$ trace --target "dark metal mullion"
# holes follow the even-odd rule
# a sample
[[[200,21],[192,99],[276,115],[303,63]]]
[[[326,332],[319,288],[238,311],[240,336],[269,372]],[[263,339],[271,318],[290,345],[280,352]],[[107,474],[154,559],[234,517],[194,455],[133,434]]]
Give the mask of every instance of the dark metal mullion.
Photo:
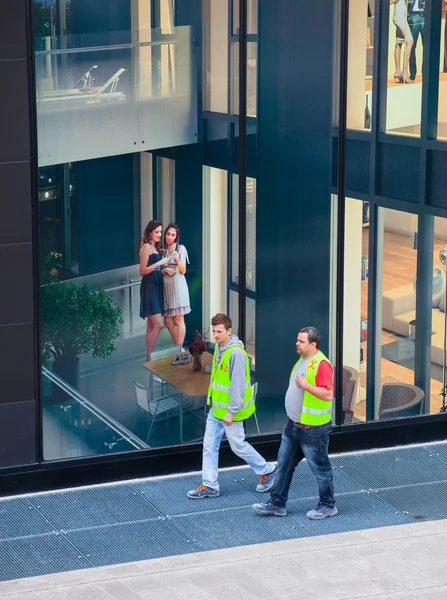
[[[423,59],[424,69],[424,76],[422,82],[422,102],[421,131],[422,147],[425,152],[427,140],[435,140],[437,136],[438,118],[438,108],[439,90],[440,70],[439,59],[440,53],[442,0],[431,0],[426,3],[425,15]]]
[[[34,462],[38,462],[40,469],[44,461],[43,448],[43,417],[42,394],[42,365],[40,319],[40,252],[39,204],[38,187],[39,176],[38,161],[37,118],[36,97],[36,61],[34,45],[34,33],[33,29],[34,15],[34,6],[32,0],[26,0],[25,4],[26,16],[26,27],[28,94],[30,144],[30,188],[32,212],[32,245],[33,251],[32,256],[33,278],[33,340],[34,370],[35,418],[35,440],[34,444],[35,456]]]
[[[61,190],[60,188],[61,198],[62,221],[63,239],[62,249],[63,257],[63,264],[66,269],[71,270],[71,206],[70,183],[70,165],[67,163],[61,165]]]
[[[228,35],[227,58],[227,111],[228,115],[232,115],[231,104],[233,83],[232,78],[232,45],[231,41],[232,37],[233,10],[233,0],[230,0],[228,4]],[[229,160],[228,164],[230,164],[231,155],[229,155]]]
[[[246,184],[247,162],[246,150],[247,108],[247,0],[239,0],[239,35],[240,39],[239,44],[239,143],[238,147],[239,153],[238,159],[239,181],[238,189],[239,197],[239,296],[239,337],[245,344],[246,338],[246,243],[247,239],[246,228]]]
[[[340,64],[338,110],[338,172],[337,176],[338,190],[337,215],[337,232],[338,240],[336,262],[337,273],[336,290],[336,335],[335,348],[336,352],[335,375],[335,392],[336,404],[335,408],[336,422],[339,426],[342,422],[343,394],[343,364],[344,332],[344,282],[345,240],[345,216],[346,194],[346,143],[347,121],[347,98],[348,64],[349,11],[349,0],[341,0],[340,37]]]
[[[231,290],[238,292],[238,289],[234,290],[232,285],[233,279],[233,217],[234,206],[233,201],[233,174],[231,171],[227,171],[227,249],[228,247],[227,256],[227,288],[226,299],[228,310],[228,314],[231,312],[230,307]],[[232,139],[233,135],[233,131],[229,131],[229,139]],[[232,128],[230,123],[230,130]]]
[[[375,0],[374,35],[373,78],[372,91],[370,165],[370,211],[368,257],[368,284],[367,317],[366,386],[366,420],[375,420],[375,404],[376,382],[379,377],[375,370],[380,369],[381,362],[377,360],[377,349],[378,345],[377,331],[379,249],[377,244],[380,240],[379,231],[379,206],[373,203],[376,193],[377,182],[376,177],[376,170],[379,148],[379,137],[385,126],[386,109],[388,44],[388,28],[389,8],[384,10],[384,6],[380,0]],[[379,339],[379,348],[382,343]]]
[[[253,291],[247,288],[246,292],[247,298],[254,300],[256,300],[256,292]],[[239,287],[237,283],[233,282],[231,282],[228,287],[232,291],[239,293]]]
[[[432,298],[432,284],[434,237],[434,216],[424,214],[419,216],[418,223],[416,304],[415,358],[414,383],[425,392],[424,411],[429,413],[430,407],[431,352]]]
[[[152,209],[153,219],[159,219],[160,215],[159,216],[158,197],[158,163],[156,154],[151,154],[152,158]]]
[[[369,232],[368,283],[367,320],[367,359],[366,382],[367,397],[366,402],[366,421],[375,420],[375,395],[377,391],[376,384],[380,377],[380,358],[378,359],[377,353],[381,346],[381,333],[378,329],[379,294],[381,294],[381,265],[379,244],[383,243],[380,233],[380,226],[379,211],[382,210],[377,204],[370,204],[370,211]]]
[[[432,294],[433,253],[434,249],[434,217],[423,212],[419,215],[418,222],[416,300],[415,359],[414,372],[414,383],[425,392],[424,412],[430,411],[431,347]],[[439,77],[440,20],[442,7],[441,0],[433,0],[426,4],[423,60],[424,64],[424,74],[422,86],[420,170],[419,206],[423,208],[425,204],[428,153],[427,146],[428,139],[435,139],[437,135],[438,111]]]

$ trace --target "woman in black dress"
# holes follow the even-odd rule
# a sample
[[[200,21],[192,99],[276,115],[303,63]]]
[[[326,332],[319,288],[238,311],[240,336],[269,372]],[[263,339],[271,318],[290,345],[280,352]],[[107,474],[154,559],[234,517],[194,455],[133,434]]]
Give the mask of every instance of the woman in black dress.
[[[144,232],[140,250],[140,274],[142,278],[140,290],[140,314],[141,318],[146,319],[146,349],[147,353],[146,360],[150,361],[150,355],[155,348],[159,336],[164,326],[163,319],[164,308],[163,277],[161,267],[167,262],[167,258],[162,257],[159,246],[162,234],[162,225],[159,221],[151,220],[147,226]]]

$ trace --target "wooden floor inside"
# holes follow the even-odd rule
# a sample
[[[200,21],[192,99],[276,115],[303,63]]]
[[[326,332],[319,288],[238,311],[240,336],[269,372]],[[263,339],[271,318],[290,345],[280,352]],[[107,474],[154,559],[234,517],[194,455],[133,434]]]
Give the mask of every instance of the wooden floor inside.
[[[416,272],[417,251],[412,249],[412,237],[385,231],[384,236],[383,259],[383,292],[413,283]],[[396,382],[414,384],[414,371],[386,359],[381,358],[380,384]],[[430,388],[430,413],[438,413],[441,406],[440,390],[443,384],[439,381],[431,379]],[[368,281],[363,281],[362,286],[361,302],[362,300],[361,312],[362,318],[367,318]],[[366,402],[363,398],[356,406],[355,418],[359,420],[366,420]],[[404,338],[386,330],[382,330],[382,345]],[[362,247],[362,254],[368,257],[369,230],[366,226],[363,230]],[[434,265],[440,265],[439,256],[439,251],[445,244],[444,240],[436,239],[434,250]],[[360,374],[360,387],[366,390],[366,370]],[[364,350],[364,365],[366,365],[367,342],[363,344]],[[376,391],[376,402],[379,403],[381,389]]]

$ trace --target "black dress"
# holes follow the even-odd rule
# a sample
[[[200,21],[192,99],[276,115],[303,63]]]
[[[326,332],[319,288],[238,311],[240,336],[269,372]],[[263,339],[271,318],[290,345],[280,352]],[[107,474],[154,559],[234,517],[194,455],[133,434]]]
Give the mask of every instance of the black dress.
[[[140,289],[140,317],[144,319],[152,315],[161,313],[163,315],[164,309],[163,276],[160,267],[158,267],[149,274],[142,277]],[[154,253],[149,256],[147,266],[150,266],[162,259],[161,255],[157,253]]]

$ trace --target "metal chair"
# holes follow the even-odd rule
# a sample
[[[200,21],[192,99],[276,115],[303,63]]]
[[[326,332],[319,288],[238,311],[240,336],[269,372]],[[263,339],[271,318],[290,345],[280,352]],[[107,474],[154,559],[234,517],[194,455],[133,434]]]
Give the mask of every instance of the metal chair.
[[[148,445],[154,422],[167,420],[171,416],[170,411],[179,408],[181,412],[180,397],[180,393],[161,396],[155,399],[151,398],[151,391],[139,383],[134,380],[135,398],[136,396],[137,410],[132,427],[132,431],[136,424],[140,409],[144,411],[146,414],[151,416],[151,423],[147,437],[146,442]],[[177,395],[178,400],[174,399]],[[182,435],[181,430],[179,435]]]

